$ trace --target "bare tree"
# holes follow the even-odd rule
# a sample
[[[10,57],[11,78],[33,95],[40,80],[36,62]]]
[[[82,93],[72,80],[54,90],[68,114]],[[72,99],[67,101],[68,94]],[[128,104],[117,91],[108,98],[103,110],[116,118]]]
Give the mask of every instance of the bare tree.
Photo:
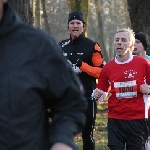
[[[68,0],[68,5],[70,12],[76,10],[81,11],[83,13],[85,20],[86,26],[88,22],[88,12],[89,4],[90,0]],[[84,32],[87,37],[87,27],[84,31]]]
[[[14,8],[18,13],[22,19],[25,23],[30,24],[32,25],[33,23],[33,17],[32,10],[30,6],[30,0],[9,0],[10,2],[14,7]]]
[[[36,0],[36,4],[35,15],[35,26],[40,28],[41,26],[41,12],[40,14],[41,10],[41,0]]]
[[[41,2],[43,10],[43,17],[45,25],[45,29],[49,34],[50,32],[50,26],[48,22],[48,18],[46,9],[45,4],[46,1],[45,0],[41,0]]]
[[[127,0],[128,4],[128,8],[130,16],[131,24],[133,29],[136,33],[141,31],[146,33],[150,36],[150,9],[149,10],[150,6],[150,1],[148,0]]]
[[[149,35],[150,37],[150,8],[149,10],[150,6],[150,1],[148,0],[127,0],[128,4],[128,8],[130,16],[130,17],[132,28],[136,34],[138,32],[143,32]],[[150,55],[150,45],[147,51],[147,54]],[[150,39],[149,41],[149,46],[150,44]]]

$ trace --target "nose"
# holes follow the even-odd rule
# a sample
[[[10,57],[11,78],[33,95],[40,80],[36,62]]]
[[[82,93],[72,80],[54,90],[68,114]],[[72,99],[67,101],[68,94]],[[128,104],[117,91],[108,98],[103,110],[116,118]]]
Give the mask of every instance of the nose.
[[[121,45],[121,39],[119,39],[115,42],[119,45]]]
[[[121,45],[121,40],[120,40],[116,43],[119,45]]]
[[[78,25],[79,24],[75,23],[74,22],[73,27],[78,27]]]
[[[133,46],[136,47],[136,43],[134,43]]]

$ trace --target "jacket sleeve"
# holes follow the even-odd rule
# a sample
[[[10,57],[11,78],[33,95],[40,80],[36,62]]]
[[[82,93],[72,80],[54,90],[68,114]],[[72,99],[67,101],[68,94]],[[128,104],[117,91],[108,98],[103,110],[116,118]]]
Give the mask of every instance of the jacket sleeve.
[[[87,74],[96,78],[98,78],[100,74],[101,70],[103,67],[104,58],[103,57],[100,46],[96,43],[94,47],[93,55],[92,56],[92,60],[93,66],[91,66],[84,62],[82,62],[82,66],[80,68],[82,71],[87,73]]]
[[[60,142],[65,143],[70,146],[75,150],[76,148],[75,144],[74,143],[74,136],[80,132],[84,124],[85,120],[85,113],[87,106],[86,100],[85,99],[83,95],[84,94],[82,85],[81,84],[78,78],[71,68],[65,57],[63,56],[62,51],[59,45],[52,39],[49,40],[51,41],[46,43],[45,45],[44,52],[42,52],[42,59],[43,59],[42,63],[43,72],[42,76],[44,76],[47,87],[45,95],[46,99],[46,108],[49,108],[51,112],[51,118],[50,139],[50,143],[51,145],[55,143]]]

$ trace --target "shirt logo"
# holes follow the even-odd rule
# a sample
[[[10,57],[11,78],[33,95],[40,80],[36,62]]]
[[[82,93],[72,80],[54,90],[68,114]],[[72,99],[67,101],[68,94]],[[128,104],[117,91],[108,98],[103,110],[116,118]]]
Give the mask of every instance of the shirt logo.
[[[137,72],[133,70],[129,70],[124,72],[125,76],[125,78],[134,78],[135,74],[137,74]]]

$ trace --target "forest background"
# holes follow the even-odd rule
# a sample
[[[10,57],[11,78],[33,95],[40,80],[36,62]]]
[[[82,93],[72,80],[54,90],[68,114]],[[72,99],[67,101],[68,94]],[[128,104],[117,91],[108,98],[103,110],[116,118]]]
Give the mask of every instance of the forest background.
[[[102,50],[106,62],[114,58],[113,38],[116,31],[121,28],[125,28],[129,27],[132,28],[135,33],[140,32],[144,32],[150,36],[150,0],[9,0],[13,5],[16,10],[20,15],[23,21],[36,27],[40,28],[44,30],[53,36],[57,42],[58,42],[69,37],[69,33],[67,29],[67,21],[69,12],[76,10],[80,10],[84,14],[86,22],[86,26],[85,35],[95,41],[98,42]],[[150,50],[146,53],[150,54]]]
[[[40,28],[44,30],[53,36],[57,42],[58,42],[69,37],[69,33],[67,27],[68,14],[72,11],[77,10],[81,11],[84,15],[86,23],[85,35],[95,41],[98,42],[102,50],[106,62],[114,58],[115,55],[113,45],[113,41],[114,35],[118,29],[123,28],[128,28],[128,27],[132,28],[135,33],[140,32],[144,32],[150,36],[150,0],[9,0],[17,11],[24,22],[33,26]],[[107,143],[107,99],[98,105],[98,109],[95,129],[94,134],[96,145],[95,150],[108,150]],[[81,135],[75,136],[75,141],[79,147],[79,150],[82,150],[82,142]],[[146,54],[150,55],[150,47]]]

